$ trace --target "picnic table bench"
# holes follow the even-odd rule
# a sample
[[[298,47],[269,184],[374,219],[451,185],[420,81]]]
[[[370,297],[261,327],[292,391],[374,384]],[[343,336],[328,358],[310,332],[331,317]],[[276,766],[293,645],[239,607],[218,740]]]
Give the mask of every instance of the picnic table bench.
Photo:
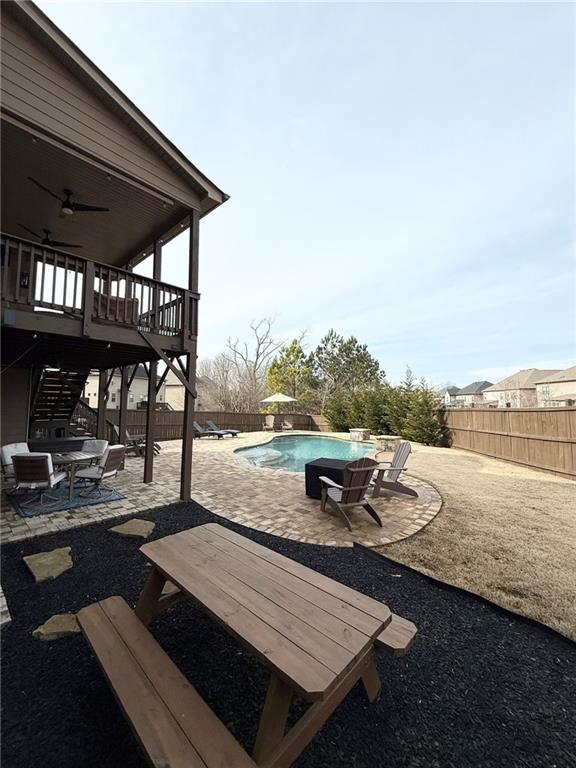
[[[140,549],[153,567],[134,612],[117,596],[80,610],[78,621],[140,742],[154,766],[165,768],[239,768],[250,767],[281,768],[291,765],[351,689],[360,679],[371,702],[380,693],[380,681],[374,659],[375,647],[382,647],[397,656],[409,649],[417,630],[413,624],[393,614],[385,605],[219,525],[207,524],[143,545]],[[271,676],[252,756],[248,755],[151,636],[146,627],[152,617],[179,601],[190,599],[270,668]],[[294,694],[312,702],[305,714],[287,731],[287,719]],[[174,586],[169,592],[163,590],[168,581]]]

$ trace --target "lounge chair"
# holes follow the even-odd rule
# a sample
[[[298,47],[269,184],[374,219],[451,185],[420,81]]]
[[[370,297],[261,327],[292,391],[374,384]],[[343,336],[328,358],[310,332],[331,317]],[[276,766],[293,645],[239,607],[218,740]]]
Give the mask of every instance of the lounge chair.
[[[144,435],[131,436],[128,430],[126,430],[125,447],[126,448],[125,455],[133,454],[137,457],[144,457],[146,452],[146,439]],[[157,442],[153,442],[153,450],[155,455],[159,454],[161,450],[161,446]],[[119,437],[119,428],[114,424],[114,431],[117,439]]]
[[[217,426],[212,420],[208,419],[206,421],[208,427],[208,431],[227,434],[235,437],[239,434],[240,430],[230,429],[222,429]]]
[[[372,459],[364,458],[345,464],[342,486],[324,475],[319,478],[322,485],[321,510],[326,511],[332,510],[345,524],[348,530],[352,531],[351,521],[345,512],[354,507],[363,507],[381,528],[383,523],[377,513],[365,498],[374,471],[379,464]]]
[[[66,477],[66,473],[62,471],[54,472],[52,457],[49,453],[29,452],[13,455],[13,461],[14,477],[16,485],[14,490],[33,491],[39,492],[30,499],[21,503],[21,507],[29,506],[38,502],[44,506],[44,499],[47,498],[53,501],[58,501],[58,497],[51,495],[49,491],[60,484]]]
[[[265,419],[263,425],[263,431],[280,431],[276,421],[276,416],[273,414],[269,414],[265,415]]]
[[[100,486],[104,480],[114,478],[117,474],[119,469],[123,466],[126,449],[125,445],[114,445],[107,448],[97,465],[84,468],[77,471],[74,479],[93,484],[93,488],[86,493],[79,495],[86,496],[91,496],[96,492],[101,495]]]
[[[200,425],[197,421],[193,421],[194,437],[198,437],[198,438],[211,436],[215,436],[219,439],[221,439],[230,432],[219,430],[216,431],[212,430],[207,430],[200,426]]]
[[[286,417],[283,419],[282,426],[282,430],[285,431],[291,431],[294,429],[293,420],[291,417]]]
[[[381,490],[384,489],[406,494],[415,497],[419,496],[417,491],[405,485],[398,480],[402,472],[406,471],[404,466],[411,451],[411,444],[407,441],[401,441],[398,445],[391,461],[379,462],[375,480],[374,479],[372,497],[377,498],[380,494]]]

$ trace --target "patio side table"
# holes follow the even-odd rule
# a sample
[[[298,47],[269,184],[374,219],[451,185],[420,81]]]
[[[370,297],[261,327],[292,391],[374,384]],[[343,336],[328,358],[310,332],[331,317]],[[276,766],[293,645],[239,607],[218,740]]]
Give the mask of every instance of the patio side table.
[[[342,484],[344,468],[350,462],[347,460],[324,458],[319,458],[311,462],[308,462],[305,466],[305,480],[306,496],[316,499],[321,499],[322,491],[321,483],[319,477],[325,476],[340,484]]]

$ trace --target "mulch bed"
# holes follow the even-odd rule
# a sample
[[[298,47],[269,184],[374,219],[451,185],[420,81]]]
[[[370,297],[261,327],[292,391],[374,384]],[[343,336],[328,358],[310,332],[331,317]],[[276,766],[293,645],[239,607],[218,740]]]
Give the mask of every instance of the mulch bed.
[[[370,705],[360,685],[353,690],[295,764],[297,768],[345,767],[350,768],[439,768],[541,766],[561,768],[576,765],[576,731],[572,717],[576,684],[576,646],[547,628],[511,614],[475,596],[438,583],[362,548],[335,548],[299,544],[237,526],[192,503],[171,505],[140,516],[157,522],[152,539],[207,522],[215,521],[389,604],[394,611],[419,625],[418,641],[406,657],[395,660],[382,652],[377,659],[384,687],[378,703]],[[12,624],[2,631],[2,768],[132,768],[147,765],[82,635],[45,643],[32,638],[31,631],[56,612],[73,612],[94,601],[118,593],[133,605],[149,571],[138,549],[143,540],[127,538],[108,532],[116,520],[3,547],[1,579],[12,614]],[[267,685],[266,669],[190,603],[180,605],[151,622],[151,632],[240,742],[251,749]],[[53,581],[35,584],[21,559],[25,555],[70,545],[75,567]]]

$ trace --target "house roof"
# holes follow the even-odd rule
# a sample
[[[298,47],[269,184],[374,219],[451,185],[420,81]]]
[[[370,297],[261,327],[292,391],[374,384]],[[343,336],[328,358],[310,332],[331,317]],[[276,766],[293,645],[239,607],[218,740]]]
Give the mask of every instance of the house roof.
[[[484,392],[491,392],[522,389],[535,389],[536,382],[541,380],[547,376],[559,373],[557,369],[542,369],[531,368],[527,369],[523,369],[511,375],[487,388]]]
[[[451,395],[453,395],[457,394],[461,391],[459,387],[453,386],[448,386],[450,387],[445,387],[440,390],[439,395],[444,396],[447,392]]]
[[[3,10],[8,10],[34,35],[38,38],[62,61],[105,103],[175,171],[185,179],[202,197],[202,214],[205,214],[227,200],[228,196],[194,165],[186,157],[146,116],[32,1],[14,0],[14,2],[3,4]]]
[[[540,378],[534,383],[548,383],[557,382],[572,381],[576,381],[576,366],[572,367],[558,371],[546,377]]]
[[[488,381],[477,381],[459,390],[458,395],[480,394],[486,389],[492,385],[492,383]]]

